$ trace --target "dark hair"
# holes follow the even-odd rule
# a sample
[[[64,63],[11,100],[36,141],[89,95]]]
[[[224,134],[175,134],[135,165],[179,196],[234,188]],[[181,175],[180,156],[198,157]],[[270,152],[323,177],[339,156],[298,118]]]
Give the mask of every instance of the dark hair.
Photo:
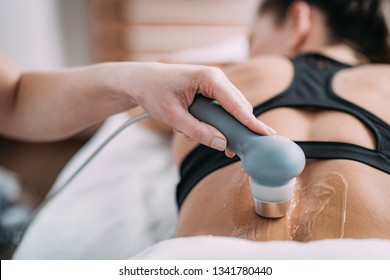
[[[390,23],[385,21],[389,20],[390,8],[389,0],[302,0],[318,8],[325,14],[328,27],[331,33],[331,43],[344,42],[349,45],[358,52],[366,56],[372,63],[390,63],[390,45],[389,43]],[[259,8],[259,14],[273,12],[276,16],[276,24],[282,24],[288,12],[290,5],[297,0],[264,0]]]

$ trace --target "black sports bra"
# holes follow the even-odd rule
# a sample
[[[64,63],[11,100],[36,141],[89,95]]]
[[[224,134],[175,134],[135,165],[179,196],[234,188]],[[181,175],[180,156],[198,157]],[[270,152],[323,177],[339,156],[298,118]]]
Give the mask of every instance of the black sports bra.
[[[353,115],[365,124],[372,132],[376,140],[376,148],[373,150],[353,144],[338,142],[304,141],[295,141],[303,150],[307,159],[344,159],[358,161],[390,174],[390,125],[368,111],[336,95],[332,88],[332,81],[335,74],[341,70],[352,67],[329,58],[318,54],[306,54],[292,58],[295,73],[293,81],[286,90],[254,108],[254,115],[259,115],[269,110],[280,107],[307,107],[341,111]],[[213,171],[238,161],[239,157],[227,158],[224,153],[212,149],[203,145],[199,145],[185,157],[180,168],[181,179],[177,187],[176,197],[179,208],[186,196],[198,182]]]

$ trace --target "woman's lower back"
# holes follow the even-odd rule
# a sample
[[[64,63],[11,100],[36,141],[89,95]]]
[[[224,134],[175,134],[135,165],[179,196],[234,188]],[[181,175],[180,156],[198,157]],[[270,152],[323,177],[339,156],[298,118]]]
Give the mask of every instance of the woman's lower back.
[[[247,176],[239,163],[234,164],[221,169],[204,178],[188,196],[182,206],[180,212],[176,236],[210,235],[231,236],[254,240],[286,240],[307,241],[334,238],[385,238],[390,239],[390,218],[387,214],[390,210],[390,188],[388,175],[359,163],[345,160],[330,160],[328,161],[309,161],[304,172],[298,177],[298,182],[288,214],[284,218],[274,219],[266,219],[259,216],[253,210],[251,193]]]

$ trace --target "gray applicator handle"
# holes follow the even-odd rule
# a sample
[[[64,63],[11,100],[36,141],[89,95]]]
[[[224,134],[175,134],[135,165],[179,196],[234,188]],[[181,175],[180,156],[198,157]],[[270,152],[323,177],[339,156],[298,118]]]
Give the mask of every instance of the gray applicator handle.
[[[219,130],[226,137],[227,141],[228,148],[240,156],[241,152],[244,150],[245,140],[252,137],[256,137],[256,134],[251,131],[221,107],[216,101],[200,95],[197,95],[189,110],[191,114],[201,121],[209,124],[213,126]]]
[[[228,148],[237,154],[240,158],[242,162],[244,170],[259,184],[269,186],[280,186],[288,184],[294,178],[301,173],[305,165],[305,157],[303,152],[299,146],[292,141],[284,137],[275,135],[266,136],[262,136],[255,134],[222,108],[216,101],[205,97],[198,94],[189,109],[190,113],[199,120],[215,127],[226,137]]]

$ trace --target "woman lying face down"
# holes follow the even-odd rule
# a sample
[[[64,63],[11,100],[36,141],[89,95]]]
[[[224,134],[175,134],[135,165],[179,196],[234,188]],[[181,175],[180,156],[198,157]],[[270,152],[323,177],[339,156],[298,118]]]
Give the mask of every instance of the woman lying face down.
[[[182,167],[182,178],[177,192],[182,196],[181,188],[188,183],[187,177],[195,178],[190,191],[180,202],[177,236],[214,235],[239,237],[252,240],[288,240],[307,241],[331,238],[390,238],[390,206],[388,202],[390,198],[390,116],[387,106],[390,96],[390,55],[388,39],[390,6],[388,1],[370,0],[366,1],[320,0],[292,1],[284,0],[265,0],[260,3],[258,16],[251,34],[251,60],[226,70],[232,82],[242,91],[253,106],[258,118],[276,130],[278,134],[296,141],[306,153],[306,168],[297,179],[297,183],[287,215],[277,219],[262,218],[254,212],[248,178],[239,161],[230,161],[222,154],[196,147],[196,143],[190,143],[179,134],[174,137],[174,149],[177,162]],[[225,164],[214,164],[219,161]]]

